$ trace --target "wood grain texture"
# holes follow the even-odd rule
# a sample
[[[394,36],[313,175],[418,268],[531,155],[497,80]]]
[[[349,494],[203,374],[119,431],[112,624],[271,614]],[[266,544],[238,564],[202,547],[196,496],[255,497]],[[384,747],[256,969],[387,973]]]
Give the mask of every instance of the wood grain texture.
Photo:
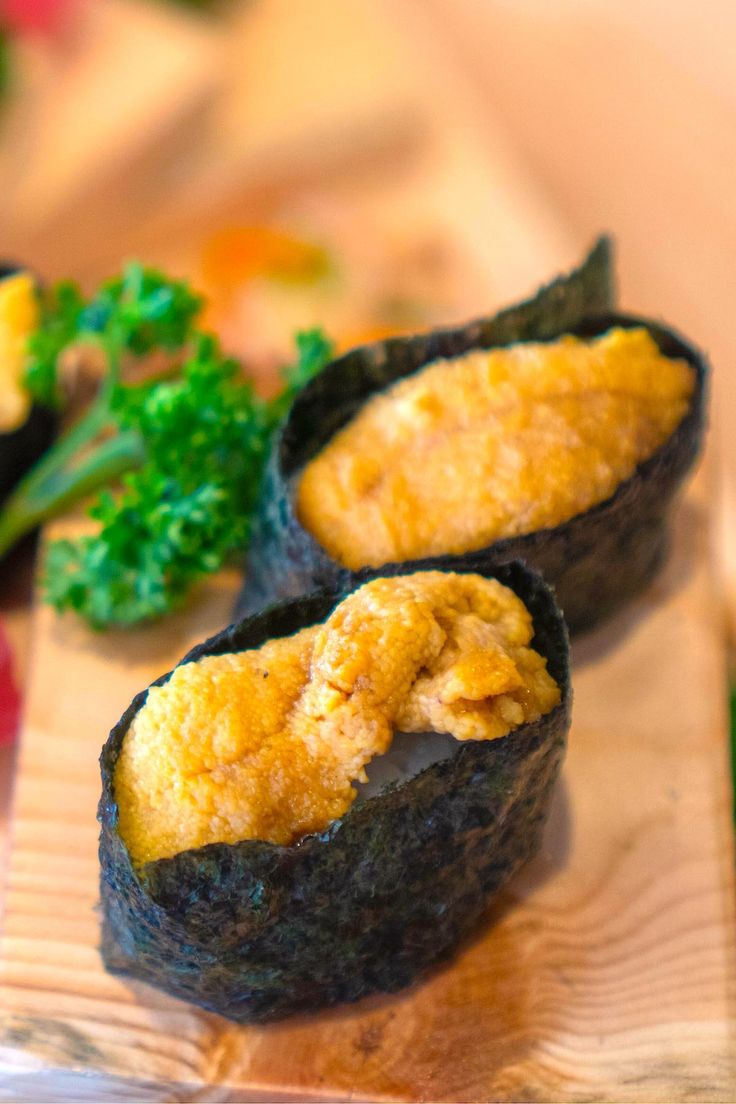
[[[235,580],[224,578],[188,614],[133,638],[118,634],[96,637],[45,610],[37,610],[34,673],[21,761],[2,957],[2,1067],[0,1096],[31,1101],[47,1090],[70,1099],[278,1099],[280,1093],[300,1099],[505,1100],[730,1100],[736,1091],[732,847],[726,765],[722,643],[711,588],[703,489],[679,508],[674,556],[656,584],[619,619],[575,646],[575,714],[569,752],[540,857],[512,883],[484,926],[453,963],[405,993],[261,1029],[236,1027],[149,989],[105,975],[97,953],[97,753],[106,731],[134,691],[227,617]]]
[[[96,636],[42,608],[35,611],[35,644],[16,800],[5,931],[0,956],[0,1098],[10,1100],[512,1100],[727,1101],[736,1098],[736,967],[732,838],[727,767],[723,636],[713,593],[707,514],[709,490],[702,476],[679,509],[673,558],[653,587],[613,623],[575,646],[575,722],[542,853],[508,888],[483,927],[451,964],[404,993],[265,1028],[242,1028],[104,972],[97,953],[97,757],[105,735],[135,692],[177,660],[192,642],[225,624],[237,581],[227,576],[213,582],[185,614],[141,633]],[[475,277],[464,290],[468,315],[527,291],[574,257],[571,238],[489,122],[480,146],[472,96],[453,78],[438,41],[423,45],[416,5],[386,4],[408,37],[432,58],[425,73],[442,71],[444,83],[424,82],[436,90],[424,150],[405,177],[391,179],[390,198],[377,199],[397,221],[408,214],[435,223],[467,252]]]

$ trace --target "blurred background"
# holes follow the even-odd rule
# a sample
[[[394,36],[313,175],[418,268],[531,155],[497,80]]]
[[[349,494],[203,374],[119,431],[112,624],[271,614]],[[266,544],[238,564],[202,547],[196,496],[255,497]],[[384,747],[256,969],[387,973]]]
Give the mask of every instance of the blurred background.
[[[716,366],[714,417],[721,478],[717,480],[718,570],[733,609],[736,605],[736,534],[731,487],[736,486],[736,455],[728,419],[736,401],[736,66],[736,6],[723,0],[702,4],[656,0],[621,5],[610,0],[243,0],[227,3],[162,0],[8,0],[3,5],[0,122],[0,252],[29,264],[46,280],[74,276],[89,290],[132,256],[188,277],[210,297],[209,321],[268,389],[274,366],[288,356],[293,329],[320,322],[342,347],[386,333],[411,330],[493,310],[575,263],[597,233],[609,230],[617,239],[622,302],[628,308],[666,319],[707,350]]]

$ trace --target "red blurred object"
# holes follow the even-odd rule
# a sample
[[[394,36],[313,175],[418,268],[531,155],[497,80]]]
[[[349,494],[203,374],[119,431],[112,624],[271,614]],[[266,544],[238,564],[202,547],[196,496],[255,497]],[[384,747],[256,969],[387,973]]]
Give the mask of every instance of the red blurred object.
[[[17,733],[20,714],[21,699],[13,677],[13,657],[10,644],[0,622],[0,746],[13,742]]]
[[[27,32],[49,32],[56,29],[65,12],[70,6],[70,0],[0,0],[0,20],[6,29],[22,33]]]

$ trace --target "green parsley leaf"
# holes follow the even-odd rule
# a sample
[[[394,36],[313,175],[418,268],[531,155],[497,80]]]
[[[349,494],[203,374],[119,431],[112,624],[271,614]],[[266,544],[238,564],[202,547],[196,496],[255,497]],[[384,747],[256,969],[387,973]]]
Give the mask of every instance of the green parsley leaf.
[[[27,383],[36,400],[58,404],[61,398],[58,367],[63,352],[77,344],[95,340],[107,356],[108,375],[88,413],[47,453],[14,493],[0,516],[0,554],[24,532],[94,490],[100,492],[88,511],[98,529],[76,540],[55,540],[48,550],[42,581],[44,596],[58,611],[73,610],[95,627],[124,626],[160,616],[181,605],[194,584],[246,548],[272,430],[286,413],[297,392],[332,357],[332,345],[318,329],[297,335],[297,362],[284,373],[286,386],[270,404],[258,397],[236,361],[224,355],[215,336],[195,329],[201,301],[185,284],[134,263],[127,265],[121,277],[107,282],[87,301],[73,283],[60,284],[43,297],[41,326],[30,340]],[[125,385],[119,377],[122,359],[146,356],[157,349],[178,357],[160,378],[137,385]]]

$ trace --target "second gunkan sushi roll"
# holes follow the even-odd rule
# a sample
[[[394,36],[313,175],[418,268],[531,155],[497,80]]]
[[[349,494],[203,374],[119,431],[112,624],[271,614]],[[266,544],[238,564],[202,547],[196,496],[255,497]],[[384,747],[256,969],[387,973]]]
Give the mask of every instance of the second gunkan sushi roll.
[[[554,586],[572,632],[593,625],[643,587],[662,561],[669,503],[698,452],[704,416],[706,367],[699,354],[674,334],[654,322],[607,312],[612,298],[608,248],[604,240],[579,271],[545,289],[528,304],[461,329],[384,342],[353,351],[329,366],[297,399],[270,459],[259,519],[247,564],[241,611],[252,611],[276,598],[336,581],[341,571],[448,554],[461,559],[478,550],[497,563],[521,557],[539,569]]]

